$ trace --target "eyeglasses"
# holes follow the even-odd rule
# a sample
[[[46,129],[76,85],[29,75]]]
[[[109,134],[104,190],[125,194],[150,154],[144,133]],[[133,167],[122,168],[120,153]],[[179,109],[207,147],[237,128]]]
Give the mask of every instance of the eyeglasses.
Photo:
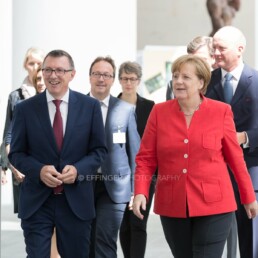
[[[113,76],[109,74],[104,74],[97,72],[92,72],[91,75],[93,78],[100,79],[102,75],[102,77],[105,81],[106,80],[113,78]]]
[[[125,83],[128,83],[129,80],[131,84],[132,82],[132,84],[137,82],[139,79],[138,78],[134,78],[120,77],[120,81],[121,81]]]
[[[47,76],[51,76],[54,71],[56,76],[60,76],[60,77],[65,75],[66,71],[67,72],[73,71],[73,69],[66,70],[61,68],[53,69],[49,68],[46,68],[42,69],[43,74]]]

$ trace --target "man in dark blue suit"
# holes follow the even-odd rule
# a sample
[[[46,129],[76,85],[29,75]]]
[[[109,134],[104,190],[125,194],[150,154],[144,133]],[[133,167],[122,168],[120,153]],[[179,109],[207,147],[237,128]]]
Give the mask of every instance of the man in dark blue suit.
[[[135,117],[135,110],[134,106],[110,95],[110,89],[114,82],[116,69],[113,59],[109,57],[98,57],[92,63],[89,71],[91,88],[90,96],[97,99],[101,102],[101,107],[103,118],[103,122],[105,125],[105,131],[108,155],[98,170],[98,176],[96,181],[95,190],[96,220],[95,218],[92,234],[92,242],[90,258],[117,258],[117,243],[118,233],[126,207],[133,195],[134,188],[133,183],[135,164],[135,156],[139,149],[140,139],[137,129]]]
[[[58,250],[62,258],[88,258],[91,227],[92,220],[95,216],[93,188],[92,180],[97,169],[106,156],[106,151],[104,130],[99,102],[89,97],[69,89],[69,83],[75,76],[74,62],[69,54],[62,50],[54,50],[47,54],[43,63],[43,75],[47,89],[44,93],[40,94],[17,105],[14,117],[11,146],[9,157],[12,164],[26,175],[21,187],[19,210],[19,215],[24,234],[28,257],[35,258],[50,257],[50,244],[54,226],[56,229]],[[61,140],[57,139],[55,127],[57,113],[59,113],[59,118],[57,134],[61,135]],[[55,104],[56,100],[60,100],[60,109]]]
[[[206,95],[207,97],[229,103],[232,107],[237,133],[238,142],[242,146],[244,156],[249,172],[251,176],[256,195],[258,197],[258,113],[258,72],[247,65],[243,63],[242,56],[246,46],[246,40],[242,32],[236,28],[231,26],[227,26],[220,29],[213,37],[214,57],[219,68],[212,72],[212,77]],[[238,209],[236,213],[238,228],[239,245],[241,258],[258,258],[258,219],[249,220],[240,202],[237,187],[233,180],[236,198],[238,203]],[[229,83],[225,83],[225,75],[231,73]],[[225,92],[225,88],[230,88],[231,92]]]

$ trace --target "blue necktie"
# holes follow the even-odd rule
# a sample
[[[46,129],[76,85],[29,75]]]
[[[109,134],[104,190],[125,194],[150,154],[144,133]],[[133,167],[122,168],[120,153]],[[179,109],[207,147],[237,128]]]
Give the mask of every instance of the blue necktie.
[[[231,79],[232,79],[233,75],[229,73],[228,72],[225,76],[224,87],[224,98],[226,103],[230,103],[232,99],[233,95],[233,87]]]

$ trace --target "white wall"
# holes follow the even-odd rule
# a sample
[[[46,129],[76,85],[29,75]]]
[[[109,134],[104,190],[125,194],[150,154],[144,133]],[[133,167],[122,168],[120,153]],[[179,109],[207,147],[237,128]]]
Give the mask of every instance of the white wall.
[[[185,45],[195,37],[201,35],[208,35],[211,31],[211,21],[206,8],[206,0],[183,0],[179,1],[167,0],[142,0],[137,2],[138,6],[137,20],[138,24],[137,36],[138,42],[138,49],[142,50],[146,45],[173,46],[178,46]],[[251,66],[258,68],[258,60],[256,59],[258,48],[256,36],[258,32],[257,25],[257,0],[242,0],[240,10],[236,15],[232,25],[236,26],[243,31],[247,39],[247,47],[245,55],[245,61]]]
[[[112,1],[100,0],[89,1],[81,0],[46,0],[42,1],[36,0],[13,0],[13,59],[13,79],[15,88],[19,86],[25,73],[22,68],[22,63],[24,55],[27,49],[32,46],[40,47],[48,51],[59,48],[68,51],[72,56],[75,62],[77,73],[72,85],[73,89],[83,92],[89,91],[88,74],[90,64],[98,55],[110,55],[115,61],[117,66],[123,61],[136,58],[136,0],[110,0]],[[113,90],[115,92],[116,85]]]
[[[12,29],[11,31],[12,25],[12,21],[11,17],[12,11],[12,1],[6,0],[0,0],[0,39],[1,37],[0,44],[0,72],[1,76],[0,91],[0,133],[2,132],[4,124],[6,108],[7,100],[6,96],[12,88],[12,76],[11,78],[12,72],[11,73],[12,65]],[[0,134],[0,139],[2,138],[2,134]]]
[[[6,111],[7,101],[7,94],[11,91],[12,87],[12,71],[11,73],[12,67],[12,1],[8,0],[0,0],[0,39],[1,37],[0,44],[0,74],[1,74],[0,93],[0,142],[2,142],[2,135],[4,124]],[[11,188],[11,183],[1,187],[1,203],[11,203],[12,199]],[[10,183],[10,173],[8,179]]]
[[[48,52],[54,49],[63,49],[70,53],[74,60],[77,72],[76,76],[71,85],[72,89],[85,93],[89,92],[89,84],[88,73],[91,62],[99,55],[109,55],[115,60],[117,68],[123,62],[127,60],[136,60],[136,0],[96,0],[92,1],[82,0],[46,0],[42,1],[36,0],[0,0],[0,35],[1,39],[0,44],[1,54],[0,63],[1,83],[0,88],[1,92],[0,97],[0,110],[1,114],[0,131],[1,139],[3,128],[8,94],[11,90],[19,87],[26,74],[23,68],[23,61],[26,50],[32,46],[39,47]],[[2,204],[6,204],[11,203],[12,199],[10,177],[8,185],[2,186]],[[116,96],[120,91],[117,79],[112,89],[112,93]]]

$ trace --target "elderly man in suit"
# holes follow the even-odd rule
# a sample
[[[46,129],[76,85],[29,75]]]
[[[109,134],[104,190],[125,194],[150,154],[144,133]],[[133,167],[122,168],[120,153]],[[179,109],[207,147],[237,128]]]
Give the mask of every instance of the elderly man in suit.
[[[234,116],[234,120],[237,132],[238,142],[242,147],[245,160],[250,174],[257,198],[258,198],[258,109],[258,72],[247,65],[243,62],[243,55],[246,45],[246,40],[242,32],[238,29],[232,26],[227,26],[222,28],[215,34],[213,39],[214,55],[217,64],[220,68],[213,71],[210,83],[206,95],[207,97],[229,103],[231,105]],[[236,215],[238,226],[238,233],[241,258],[258,258],[258,222],[257,218],[253,220],[249,220],[246,216],[245,212],[240,204],[239,197],[239,193],[234,181],[235,193],[238,204],[238,208]]]
[[[19,209],[19,216],[22,220],[21,225],[23,229],[28,257],[38,258],[50,257],[50,243],[54,227],[56,227],[57,243],[58,250],[62,258],[88,258],[91,227],[92,221],[95,215],[92,179],[96,170],[104,159],[107,153],[101,111],[98,101],[82,94],[69,89],[69,83],[75,76],[74,62],[69,54],[62,50],[53,50],[46,55],[43,64],[43,74],[47,90],[43,93],[29,99],[17,105],[14,116],[11,146],[9,157],[12,164],[26,175],[21,185]]]
[[[97,57],[90,66],[89,74],[91,87],[90,96],[99,100],[101,104],[101,108],[103,117],[103,122],[105,126],[106,140],[108,152],[108,156],[98,170],[98,176],[96,180],[95,192],[96,219],[93,225],[92,237],[91,258],[117,258],[117,243],[118,233],[127,204],[133,195],[133,179],[135,167],[135,156],[139,148],[140,138],[137,129],[134,106],[110,95],[110,89],[114,82],[116,70],[115,64],[112,58],[108,57]]]

